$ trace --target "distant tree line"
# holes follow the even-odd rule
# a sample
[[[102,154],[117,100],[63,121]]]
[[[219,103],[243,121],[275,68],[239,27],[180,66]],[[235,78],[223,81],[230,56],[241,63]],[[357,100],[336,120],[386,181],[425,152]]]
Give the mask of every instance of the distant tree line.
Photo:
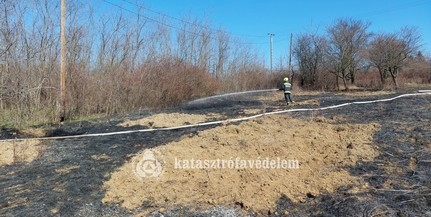
[[[359,20],[344,18],[346,19],[340,19],[326,29],[326,34],[322,35],[318,35],[314,33],[304,33],[297,36],[293,48],[293,53],[298,64],[298,70],[301,77],[299,82],[302,87],[311,88],[331,88],[326,85],[336,86],[340,90],[340,83],[346,89],[356,84],[355,79],[358,75],[358,72],[362,72],[362,77],[368,73],[371,73],[373,68],[378,70],[380,83],[377,88],[386,88],[387,80],[391,79],[394,88],[399,88],[398,77],[400,71],[414,65],[418,71],[422,71],[417,75],[425,78],[421,82],[431,82],[431,62],[425,58],[420,50],[421,44],[420,45],[421,36],[415,27],[402,27],[399,32],[393,33],[372,33],[368,31],[370,24]],[[422,64],[412,64],[417,62]]]

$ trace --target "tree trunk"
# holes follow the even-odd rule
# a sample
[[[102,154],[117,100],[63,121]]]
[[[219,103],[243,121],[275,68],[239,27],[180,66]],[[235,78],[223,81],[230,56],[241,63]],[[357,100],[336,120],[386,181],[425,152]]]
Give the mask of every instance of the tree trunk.
[[[3,90],[5,89],[3,85],[4,85],[4,81],[3,77],[5,73],[3,67],[4,69],[3,65],[0,65],[0,110],[3,110],[4,106],[3,99]],[[7,61],[6,59],[5,63]]]
[[[335,73],[336,79],[337,90],[340,91],[339,80],[339,76],[336,74]]]
[[[391,76],[396,90],[397,88],[398,90],[397,76],[396,74],[392,73],[391,72]]]
[[[346,77],[344,75],[342,79],[343,80],[343,84],[345,88],[346,91],[350,90],[349,89],[347,83]]]
[[[383,70],[380,68],[382,67],[378,67],[378,69],[380,76],[382,88],[384,88],[385,84],[385,78]]]
[[[351,75],[350,80],[352,85],[356,84],[355,83],[355,73],[352,72]]]
[[[397,77],[398,73],[398,67],[392,67],[394,68],[389,70],[389,71],[391,75],[395,88],[396,89],[398,89]]]

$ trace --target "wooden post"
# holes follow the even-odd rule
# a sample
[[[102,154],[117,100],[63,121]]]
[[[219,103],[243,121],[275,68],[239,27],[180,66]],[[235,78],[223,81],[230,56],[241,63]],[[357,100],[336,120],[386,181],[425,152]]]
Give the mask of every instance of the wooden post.
[[[291,32],[290,38],[289,55],[288,72],[290,76],[290,82],[292,85],[293,87],[294,79],[294,71],[293,71],[291,62],[292,56],[292,43],[293,35]]]
[[[64,121],[65,120],[66,110],[66,58],[66,28],[65,24],[66,16],[66,0],[61,0],[61,77],[61,84],[60,114],[60,123]]]

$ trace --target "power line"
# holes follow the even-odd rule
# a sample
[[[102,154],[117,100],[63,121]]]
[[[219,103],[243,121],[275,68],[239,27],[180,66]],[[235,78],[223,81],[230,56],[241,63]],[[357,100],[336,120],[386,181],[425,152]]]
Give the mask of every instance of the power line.
[[[130,13],[134,14],[138,16],[141,16],[151,21],[159,24],[176,30],[179,31],[185,32],[190,34],[199,36],[200,34],[195,32],[189,31],[183,28],[178,27],[165,23],[153,18],[146,16],[134,11],[128,9],[123,7],[122,6],[111,2],[107,0],[100,0],[106,3],[121,9]],[[212,34],[210,32],[209,38],[214,39],[212,40],[216,40],[218,39],[210,35]]]
[[[168,18],[184,23],[191,25],[197,26],[203,28],[208,28],[214,31],[213,28],[209,28],[209,27],[190,22],[182,19],[180,19],[164,13],[150,9],[147,7],[142,6],[127,0],[120,0],[122,1],[132,5],[140,8],[151,12]],[[251,37],[264,38],[267,36],[261,35],[253,35],[239,34],[235,34],[231,32],[228,32],[232,35],[240,37]],[[221,31],[218,29],[214,30],[217,31]]]
[[[162,25],[178,30],[184,31],[186,30],[184,30],[174,26],[164,23],[150,17],[146,16],[143,15],[139,13],[125,8],[120,5],[116,4],[106,0],[100,0],[102,1],[113,6],[120,8],[120,9],[136,15],[141,16],[149,20]],[[187,31],[186,32],[193,34],[195,34],[195,33]]]
[[[156,11],[153,10],[138,4],[125,0],[120,0],[122,1],[137,7],[141,9],[143,9],[159,15],[165,17],[175,20],[180,21],[178,22],[186,23],[186,24],[195,26],[203,28],[209,28],[206,26],[200,25],[196,23],[194,23],[177,18],[160,12]]]
[[[113,6],[130,13],[146,18],[146,19],[164,26],[166,26],[175,30],[185,32],[194,35],[200,35],[199,33],[186,30],[186,29],[165,23],[153,18],[141,14],[141,13],[133,11],[107,0],[100,0],[102,1]],[[124,0],[120,0],[122,1],[133,5],[160,15],[185,23],[189,25],[199,26],[204,29],[209,30],[210,34],[209,38],[214,39],[212,40],[217,40],[217,38],[212,36],[213,34],[222,30],[217,29],[216,31],[212,28],[194,23],[193,23],[176,18],[172,16],[161,13],[136,4],[129,1]],[[232,43],[239,44],[257,45],[260,44],[268,44],[267,42],[263,43],[245,42],[238,42],[232,41]],[[233,34],[227,31],[224,31],[236,37],[240,38],[243,37],[237,34]],[[265,37],[263,36],[253,36],[256,37]]]

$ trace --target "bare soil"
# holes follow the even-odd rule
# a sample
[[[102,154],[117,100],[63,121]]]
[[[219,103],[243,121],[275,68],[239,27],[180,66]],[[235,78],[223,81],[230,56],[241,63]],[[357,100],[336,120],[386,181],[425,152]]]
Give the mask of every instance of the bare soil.
[[[372,143],[373,134],[379,129],[378,124],[352,125],[346,124],[336,125],[325,122],[316,122],[291,118],[284,116],[270,116],[234,125],[221,126],[200,132],[196,135],[185,135],[177,141],[156,147],[151,150],[162,154],[164,173],[158,178],[150,178],[142,179],[138,176],[131,176],[132,162],[143,158],[142,153],[139,153],[112,174],[110,179],[103,186],[108,190],[102,201],[120,203],[124,207],[130,209],[136,209],[144,203],[149,203],[158,208],[168,209],[170,204],[197,205],[202,206],[240,204],[246,209],[274,211],[276,207],[274,203],[283,193],[295,202],[305,201],[307,193],[317,196],[322,192],[333,192],[341,186],[350,185],[354,187],[354,191],[367,188],[367,183],[355,176],[351,176],[347,170],[339,168],[355,165],[360,160],[364,162],[372,161],[378,153]],[[204,165],[193,168],[178,168],[178,158],[188,161],[192,159],[197,162],[214,159],[223,159],[240,162],[240,160],[274,160],[274,166],[260,169],[236,166],[221,168],[214,168],[202,169]],[[278,157],[286,160],[295,159],[300,163],[299,168],[277,168],[276,162]]]
[[[431,95],[401,98],[393,101],[372,104],[352,105],[331,110],[287,113],[262,117],[246,121],[173,130],[94,137],[57,140],[30,140],[38,142],[33,144],[26,143],[24,150],[35,154],[29,154],[19,160],[10,161],[10,142],[0,142],[2,162],[0,166],[0,216],[241,216],[431,216]],[[316,108],[348,102],[392,97],[404,92],[304,93],[293,95],[294,104],[286,107],[281,92],[266,92],[231,96],[187,103],[178,107],[160,111],[142,111],[122,117],[114,117],[50,128],[48,136],[85,134],[162,127],[241,117],[293,108]],[[256,168],[190,169],[176,168],[175,159],[238,159],[246,160],[285,159],[298,160],[299,168],[278,169]],[[136,164],[148,150],[158,153],[157,157],[162,163],[163,172],[158,177],[140,177],[136,172]],[[12,130],[0,130],[1,138],[25,137],[29,135]]]

